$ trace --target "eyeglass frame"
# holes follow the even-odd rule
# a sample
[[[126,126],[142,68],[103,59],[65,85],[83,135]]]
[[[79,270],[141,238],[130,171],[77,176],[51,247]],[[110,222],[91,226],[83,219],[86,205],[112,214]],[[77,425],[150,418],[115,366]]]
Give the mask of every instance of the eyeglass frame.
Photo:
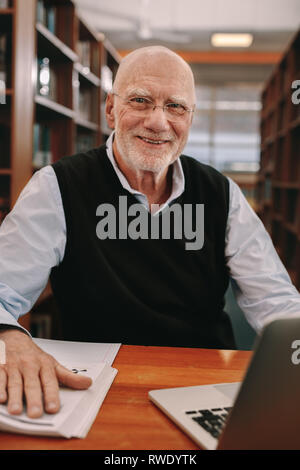
[[[149,98],[140,96],[136,96],[139,98],[142,98],[148,101],[149,104],[153,104],[153,106],[152,111],[153,111],[157,108],[161,108],[165,113],[165,109],[167,109],[168,104],[180,104],[184,110],[185,111],[181,114],[177,114],[176,116],[180,118],[181,117],[185,117],[187,112],[192,113],[195,111],[195,106],[192,108],[188,108],[184,105],[183,104],[174,102],[175,103],[169,103],[165,105],[162,106],[154,104]],[[131,98],[125,98],[118,94],[114,92],[110,93],[122,99],[128,103],[129,105]],[[148,109],[150,110],[152,108],[147,108],[148,111]],[[172,121],[172,119],[168,119],[167,117],[168,120]]]

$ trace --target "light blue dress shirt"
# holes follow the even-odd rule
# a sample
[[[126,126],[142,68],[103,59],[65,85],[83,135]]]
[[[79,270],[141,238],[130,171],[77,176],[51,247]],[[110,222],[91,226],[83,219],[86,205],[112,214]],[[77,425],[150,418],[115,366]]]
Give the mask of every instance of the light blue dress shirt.
[[[19,326],[18,318],[30,310],[46,285],[52,268],[63,261],[66,242],[66,222],[59,188],[55,173],[51,166],[46,166],[34,174],[22,192],[12,211],[5,219],[0,228],[0,324]],[[226,230],[226,244],[225,253],[235,295],[238,303],[250,325],[259,333],[266,323],[276,318],[284,316],[300,316],[300,295],[291,282],[287,272],[276,252],[269,235],[261,222],[246,200],[237,184],[229,179],[230,199],[228,220]],[[107,154],[123,187],[135,195],[139,201],[148,207],[147,198],[131,187],[115,162],[112,150],[113,132],[107,142]],[[160,210],[183,192],[185,183],[181,162],[177,160],[173,165],[173,183],[170,198],[161,206]],[[84,322],[89,320],[88,312],[85,312]]]

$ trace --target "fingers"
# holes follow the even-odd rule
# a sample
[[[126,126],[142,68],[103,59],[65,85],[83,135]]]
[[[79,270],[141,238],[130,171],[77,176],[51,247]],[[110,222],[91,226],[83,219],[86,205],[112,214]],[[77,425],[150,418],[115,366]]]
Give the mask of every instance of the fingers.
[[[92,379],[89,377],[79,374],[75,374],[60,364],[58,362],[56,365],[56,373],[60,383],[68,387],[80,390],[82,390],[86,389],[90,387],[92,383]]]
[[[3,366],[0,366],[0,403],[5,403],[7,400],[7,394],[6,390],[7,384],[7,377],[6,372]]]
[[[23,399],[25,398],[28,418],[38,418],[43,414],[44,410],[49,413],[54,413],[58,411],[60,407],[59,396],[59,387],[55,369],[55,362],[46,356],[35,360],[31,357],[27,359],[23,359],[18,363],[13,362],[0,367],[0,403],[7,403],[7,409],[10,414],[20,414],[23,410]]]
[[[9,413],[14,414],[20,414],[23,410],[23,397],[25,397],[27,408],[27,415],[31,418],[36,418],[42,415],[43,411],[43,405],[41,385],[39,378],[39,367],[35,364],[24,362],[22,370],[14,366],[7,367],[7,393],[8,397],[7,408]]]
[[[52,361],[47,358],[42,364],[34,363],[30,363],[23,360],[20,368],[14,366],[6,367],[0,367],[0,403],[7,403],[8,412],[12,414],[20,414],[23,410],[23,396],[25,397],[28,417],[33,418],[38,418],[43,414],[44,410],[48,413],[54,413],[58,412],[60,408],[59,391],[59,383],[66,386],[74,389],[83,390],[89,388],[92,383],[91,378],[79,374],[75,374],[54,360]]]
[[[23,406],[23,382],[21,374],[17,367],[12,367],[9,372],[7,380],[8,405],[7,403],[8,412],[12,414],[18,414],[22,412]]]
[[[27,407],[27,415],[31,418],[36,418],[41,416],[43,412],[43,408],[42,393],[41,385],[39,377],[39,367],[35,364],[27,364],[23,366],[23,372],[22,370],[23,378],[24,393]]]
[[[40,373],[40,378],[43,390],[44,398],[44,405],[46,413],[54,413],[58,412],[60,408],[59,391],[59,385],[58,380],[56,374],[55,365],[48,365],[41,368]]]

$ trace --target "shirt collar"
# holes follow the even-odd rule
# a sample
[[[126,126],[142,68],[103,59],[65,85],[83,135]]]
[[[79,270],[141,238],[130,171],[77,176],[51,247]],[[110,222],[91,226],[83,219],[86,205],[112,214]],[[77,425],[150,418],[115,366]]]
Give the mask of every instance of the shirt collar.
[[[169,204],[183,193],[185,185],[185,180],[181,162],[179,157],[173,164],[172,183],[172,191],[170,196],[166,202],[160,207],[160,211],[168,204]],[[145,197],[145,195],[134,189],[130,185],[128,181],[124,175],[120,170],[117,164],[113,154],[113,150],[112,146],[114,137],[114,130],[107,140],[106,145],[107,155],[116,173],[123,188],[130,192],[132,194]]]

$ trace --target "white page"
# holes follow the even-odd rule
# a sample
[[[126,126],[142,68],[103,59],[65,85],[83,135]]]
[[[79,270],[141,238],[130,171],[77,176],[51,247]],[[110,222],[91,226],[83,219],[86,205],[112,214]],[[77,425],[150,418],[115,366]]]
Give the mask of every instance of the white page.
[[[33,338],[33,341],[42,349],[53,356],[60,362],[72,363],[73,361],[83,363],[88,363],[105,362],[111,366],[120,348],[121,344],[117,343],[103,343],[77,342],[56,340],[52,340],[37,338]]]
[[[61,430],[66,437],[77,437],[84,438],[88,432],[93,422],[94,421],[112,383],[117,373],[117,370],[109,366],[107,366],[105,373],[98,378],[94,388],[89,389],[90,394],[85,394],[84,399],[80,402],[80,406],[77,407],[62,426]]]

